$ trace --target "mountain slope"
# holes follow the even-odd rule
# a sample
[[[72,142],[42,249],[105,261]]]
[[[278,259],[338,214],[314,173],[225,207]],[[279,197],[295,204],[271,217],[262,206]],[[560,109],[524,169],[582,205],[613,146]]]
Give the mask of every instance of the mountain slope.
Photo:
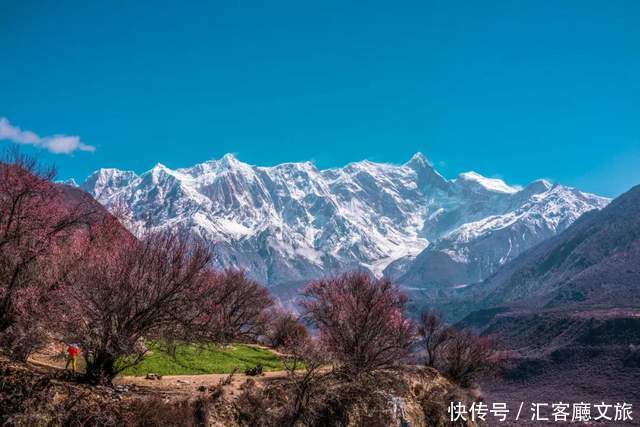
[[[497,335],[509,350],[511,368],[506,371],[503,380],[483,387],[492,399],[505,399],[522,392],[523,381],[527,384],[525,398],[534,401],[541,398],[580,401],[595,401],[603,396],[615,396],[626,401],[639,402],[640,354],[638,347],[640,340],[640,185],[613,200],[604,210],[586,213],[563,232],[528,251],[501,269],[484,283],[462,290],[457,306],[481,308],[465,316],[458,326],[475,328],[485,334]]]
[[[416,257],[397,279],[406,286],[426,288],[430,287],[441,288],[461,287],[481,281],[493,274],[496,270],[528,249],[564,230],[580,216],[596,207],[601,207],[605,204],[601,200],[573,189],[557,185],[551,186],[547,181],[535,181],[522,191],[513,194],[507,205],[498,208],[496,214],[466,223],[445,234]]]
[[[287,163],[271,167],[250,166],[229,155],[188,168],[173,170],[159,164],[141,175],[115,169],[101,169],[90,176],[81,187],[110,209],[125,207],[131,214],[130,229],[135,230],[171,228],[200,237],[212,245],[217,266],[244,268],[255,279],[272,286],[300,282],[326,275],[354,269],[399,275],[408,270],[413,258],[430,245],[454,260],[473,264],[468,275],[459,280],[484,278],[498,267],[524,250],[563,229],[586,211],[604,206],[609,200],[538,180],[523,189],[469,171],[453,180],[444,179],[419,152],[402,166],[364,161],[350,164],[342,168],[319,170],[311,163]],[[493,248],[489,259],[476,262],[474,251],[482,250],[482,241]],[[443,283],[456,285],[457,280],[447,279]],[[430,284],[421,277],[419,286]],[[500,237],[510,232],[513,237]]]
[[[549,308],[571,304],[598,307],[639,307],[640,301],[640,186],[636,186],[610,203],[605,209],[587,213],[564,232],[534,248],[488,280],[484,286],[492,291],[486,299],[486,304],[516,303],[523,300],[535,299],[537,303]]]

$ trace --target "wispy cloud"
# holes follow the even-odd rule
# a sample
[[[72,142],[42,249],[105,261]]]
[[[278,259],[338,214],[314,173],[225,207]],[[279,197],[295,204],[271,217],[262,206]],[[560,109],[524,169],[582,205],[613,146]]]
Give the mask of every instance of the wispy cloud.
[[[8,119],[4,117],[0,117],[0,140],[8,140],[18,144],[31,145],[45,149],[56,154],[70,154],[77,150],[91,152],[95,151],[95,147],[83,143],[78,136],[71,136],[62,134],[58,134],[50,136],[41,137],[32,131],[22,129],[16,126],[12,125]]]

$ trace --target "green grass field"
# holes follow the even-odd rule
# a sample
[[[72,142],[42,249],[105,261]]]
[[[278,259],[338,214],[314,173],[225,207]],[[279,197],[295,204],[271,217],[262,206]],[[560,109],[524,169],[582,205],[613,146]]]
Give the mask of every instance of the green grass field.
[[[236,367],[239,373],[260,363],[265,371],[272,371],[283,370],[284,366],[278,357],[268,350],[250,345],[240,344],[225,347],[211,346],[199,346],[186,344],[178,346],[175,358],[165,352],[158,346],[154,344],[148,344],[150,353],[139,365],[125,370],[121,375],[130,376],[143,376],[149,373],[155,373],[161,375],[186,375],[224,373],[231,373]]]

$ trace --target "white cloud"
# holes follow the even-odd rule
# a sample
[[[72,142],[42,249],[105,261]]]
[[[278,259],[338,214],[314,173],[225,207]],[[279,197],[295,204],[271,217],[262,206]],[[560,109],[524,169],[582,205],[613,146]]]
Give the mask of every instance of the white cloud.
[[[41,137],[31,131],[27,130],[23,130],[18,127],[11,124],[8,119],[4,117],[0,117],[0,140],[8,140],[18,144],[32,145],[46,149],[51,152],[57,154],[70,154],[77,150],[91,152],[95,151],[95,147],[83,143],[78,136],[61,135],[63,134]]]

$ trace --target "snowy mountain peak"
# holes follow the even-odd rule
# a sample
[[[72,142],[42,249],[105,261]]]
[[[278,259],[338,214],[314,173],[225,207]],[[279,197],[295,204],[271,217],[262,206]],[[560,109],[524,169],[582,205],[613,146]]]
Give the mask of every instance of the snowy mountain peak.
[[[551,182],[545,179],[537,179],[539,180],[535,180],[530,184],[536,184],[546,188],[547,189],[551,188],[552,185]]]
[[[65,180],[60,180],[56,181],[56,183],[69,186],[72,187],[78,187],[78,185],[74,178],[70,178]]]
[[[404,165],[360,161],[338,168],[319,170],[312,162],[288,163],[266,167],[248,165],[229,154],[218,159],[175,170],[159,164],[139,176],[132,172],[106,168],[96,171],[81,186],[108,208],[128,206],[136,231],[170,229],[197,236],[210,243],[216,266],[244,268],[254,278],[270,285],[309,280],[323,275],[358,269],[381,274],[386,267],[398,260],[420,261],[420,252],[434,248],[459,259],[468,259],[473,242],[496,242],[487,255],[485,272],[535,243],[537,236],[547,237],[567,226],[585,211],[604,206],[607,200],[560,186],[551,187],[546,181],[535,181],[522,191],[498,179],[486,178],[474,172],[462,174],[455,180],[447,180],[436,171],[421,153],[417,153]],[[503,237],[508,231],[524,237],[510,244]]]
[[[420,152],[416,152],[409,161],[404,164],[405,167],[412,169],[416,173],[418,186],[427,192],[438,190],[438,189],[446,191],[448,185],[447,180],[434,169],[432,163]]]
[[[225,166],[231,168],[240,166],[244,164],[238,160],[234,154],[228,153],[227,152],[219,161],[220,163]]]
[[[172,172],[168,167],[161,163],[156,163],[152,169],[149,171],[153,174],[164,173],[168,173]]]
[[[93,177],[96,179],[108,179],[118,177],[132,176],[136,174],[131,171],[124,171],[114,168],[100,168],[92,174],[90,176],[88,179],[90,179]]]
[[[82,189],[93,194],[99,200],[98,194],[101,197],[108,197],[115,192],[125,187],[138,178],[138,177],[133,171],[123,171],[113,168],[101,168],[90,175],[80,187]]]
[[[552,188],[553,184],[549,181],[545,179],[537,179],[539,180],[535,180],[528,184],[525,188],[528,189],[534,190],[535,192],[539,192],[546,191]]]
[[[474,171],[459,174],[457,181],[477,184],[486,190],[494,192],[512,194],[517,193],[520,189],[520,188],[507,185],[502,179],[485,177]]]
[[[420,152],[416,152],[410,159],[406,164],[408,166],[413,167],[411,166],[423,167],[427,166],[431,167],[431,164],[427,158]]]

